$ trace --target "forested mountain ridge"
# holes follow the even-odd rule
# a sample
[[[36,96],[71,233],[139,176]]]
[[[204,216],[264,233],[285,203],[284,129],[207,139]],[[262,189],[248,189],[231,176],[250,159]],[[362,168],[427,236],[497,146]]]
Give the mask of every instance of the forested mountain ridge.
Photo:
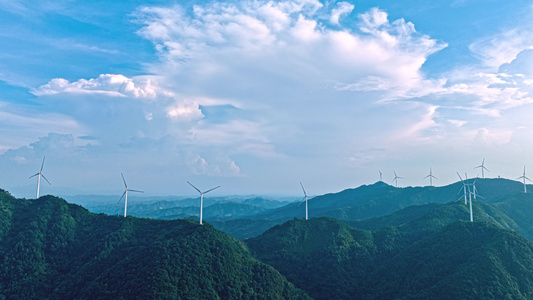
[[[196,222],[188,220],[163,221],[131,217],[127,218],[94,214],[81,207],[52,196],[45,196],[35,200],[16,199],[6,193],[0,193],[0,258],[0,298],[40,298],[63,299],[95,298],[190,299],[306,299],[306,294],[289,283],[278,271],[252,257],[244,244],[207,224],[201,226]]]
[[[277,269],[299,288],[303,289],[316,299],[524,299],[533,299],[533,244],[514,232],[500,228],[502,224],[496,224],[494,218],[472,223],[467,221],[452,221],[449,215],[440,220],[439,214],[426,215],[425,229],[415,225],[423,225],[420,218],[399,226],[388,226],[372,230],[362,230],[353,228],[341,221],[325,217],[307,220],[296,219],[270,229],[260,236],[247,240],[247,244],[257,257]],[[448,205],[444,208],[453,210]]]
[[[406,207],[431,203],[443,203],[454,202],[463,196],[462,192],[463,182],[458,182],[440,187],[429,186],[421,187],[407,187],[397,188],[380,181],[375,183],[345,190],[335,193],[325,194],[309,199],[309,217],[325,216],[347,221],[362,220],[375,217],[388,215]],[[508,195],[523,192],[522,183],[502,178],[494,179],[483,179],[477,178],[475,183],[478,193],[482,195],[487,203],[499,202]],[[271,220],[280,219],[288,220],[297,217],[301,218],[305,216],[305,211],[302,206],[298,207],[298,202],[254,216],[255,219],[267,219]],[[471,179],[467,182],[471,183],[475,180]]]

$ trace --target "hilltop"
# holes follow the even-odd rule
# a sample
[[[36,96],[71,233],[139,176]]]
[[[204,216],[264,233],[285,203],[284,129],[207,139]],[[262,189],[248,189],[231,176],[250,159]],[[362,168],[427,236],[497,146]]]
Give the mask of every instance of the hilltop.
[[[165,221],[130,217],[126,218],[92,213],[77,205],[69,204],[61,198],[45,196],[35,200],[16,199],[7,193],[0,193],[0,255],[3,259],[0,264],[0,298],[50,298],[63,299],[86,298],[140,298],[144,299],[163,298],[226,299],[231,298],[254,299],[299,299],[308,297],[296,288],[274,269],[252,257],[243,243],[207,224],[200,226],[196,221],[184,220]]]

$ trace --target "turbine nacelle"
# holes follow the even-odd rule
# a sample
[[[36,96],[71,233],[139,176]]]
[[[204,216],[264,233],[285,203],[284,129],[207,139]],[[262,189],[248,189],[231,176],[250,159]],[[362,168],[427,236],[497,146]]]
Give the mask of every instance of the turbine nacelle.
[[[125,199],[124,216],[125,218],[127,215],[127,201],[128,191],[142,193],[144,193],[144,191],[129,189],[127,186],[127,184],[123,175],[123,173],[121,173],[121,174],[125,188],[125,190],[121,197],[117,203],[118,205],[123,198]]]
[[[200,192],[201,197],[200,210],[200,225],[204,224],[203,223],[203,195],[209,192],[221,187],[222,186],[219,186],[215,187],[203,192],[201,191],[191,183],[188,180],[187,183],[193,187],[199,194]]]
[[[50,185],[52,185],[51,184],[45,176],[44,177],[43,171],[45,159],[45,157],[43,157],[43,160],[41,166],[40,171],[33,175],[28,178],[34,178],[32,177],[38,176],[37,190],[37,194],[36,198],[38,199],[39,197],[40,183],[40,179],[41,177],[44,178],[46,182]]]

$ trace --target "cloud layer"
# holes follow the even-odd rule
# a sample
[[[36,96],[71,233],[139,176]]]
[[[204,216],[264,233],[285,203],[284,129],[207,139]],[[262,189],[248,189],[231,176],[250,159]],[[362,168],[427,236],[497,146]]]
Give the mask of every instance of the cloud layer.
[[[480,156],[479,152],[512,151],[515,156],[522,156],[530,143],[523,140],[533,125],[524,109],[532,104],[533,70],[533,34],[526,26],[475,39],[464,47],[474,59],[468,64],[434,73],[426,65],[435,55],[446,55],[446,51],[455,44],[430,35],[407,19],[391,17],[387,10],[377,7],[363,9],[357,3],[308,0],[282,1],[252,1],[208,2],[191,5],[141,6],[130,12],[130,28],[135,25],[135,34],[153,47],[155,58],[141,62],[144,75],[133,75],[126,72],[101,72],[89,77],[67,80],[68,76],[54,78],[32,89],[34,110],[6,104],[9,109],[1,112],[0,124],[23,130],[26,117],[33,125],[24,139],[3,132],[9,142],[0,143],[0,150],[10,162],[20,164],[39,159],[46,151],[39,148],[44,144],[49,152],[55,152],[54,142],[81,162],[94,161],[99,167],[126,168],[144,170],[153,178],[182,171],[183,175],[224,180],[250,186],[250,190],[264,182],[287,191],[288,178],[330,177],[329,187],[352,183],[347,174],[355,170],[362,172],[377,169],[379,164],[413,164],[425,169],[432,159],[443,161],[462,155],[462,161]],[[118,51],[97,51],[107,47],[94,45],[96,52],[118,55]],[[65,147],[64,140],[70,140],[74,146]],[[22,12],[21,7],[10,5],[11,9]],[[488,150],[496,144],[500,150]]]

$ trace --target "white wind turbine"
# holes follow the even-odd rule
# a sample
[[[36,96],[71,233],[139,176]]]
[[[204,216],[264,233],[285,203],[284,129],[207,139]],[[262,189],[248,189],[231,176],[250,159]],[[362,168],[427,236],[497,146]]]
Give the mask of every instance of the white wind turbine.
[[[144,193],[143,191],[130,189],[127,186],[126,182],[122,173],[121,174],[125,188],[125,190],[118,202],[119,204],[123,197],[125,200],[124,217],[128,216],[127,215],[127,205],[128,195],[128,191],[135,192]]]
[[[394,172],[396,171],[393,171],[395,176],[393,180],[391,181],[394,181],[396,186],[397,187],[398,187],[397,182],[398,179],[405,179],[402,177],[396,176],[398,175]]]
[[[203,195],[220,187],[220,186],[215,187],[204,192],[201,191],[192,184],[191,183],[187,181],[187,183],[193,187],[193,188],[199,192],[201,196],[200,211],[200,225],[202,225],[203,219]]]
[[[430,179],[430,186],[434,186],[432,184],[432,180],[433,178],[439,180],[434,176],[432,174],[432,170],[430,166],[430,171],[429,175],[425,176],[427,177],[423,177],[425,178],[423,179],[428,178]]]
[[[38,176],[37,189],[37,194],[36,199],[40,198],[39,197],[40,182],[41,176],[51,185],[51,184],[47,179],[42,172],[43,170],[45,158],[44,156],[43,159],[41,167],[39,172],[29,177],[30,178],[37,176]]]
[[[469,201],[470,217],[470,221],[473,222],[473,218],[472,201],[472,191],[471,193],[470,188],[468,184],[467,187],[468,185],[469,197]]]
[[[526,186],[526,179],[532,182],[533,182],[533,181],[532,181],[527,177],[526,176],[525,166],[524,165],[523,175],[521,177],[517,178],[517,180],[519,179],[523,179],[524,191],[524,193],[527,193]]]
[[[488,173],[490,171],[484,166],[484,162],[485,158],[483,158],[482,163],[482,164],[474,168],[481,168],[482,174],[482,178],[484,178],[484,171],[485,169]]]
[[[305,200],[306,206],[306,220],[308,220],[308,197],[301,181],[300,180],[300,184],[304,194],[304,196],[303,200]],[[301,203],[298,205],[299,206]]]
[[[382,181],[382,173],[379,169],[378,171],[380,176],[380,181]]]
[[[467,199],[467,185],[458,172],[457,171],[457,175],[458,175],[460,179],[463,184],[463,187],[459,190],[458,194],[462,189],[464,192],[464,197],[465,205],[467,205],[468,204]]]

